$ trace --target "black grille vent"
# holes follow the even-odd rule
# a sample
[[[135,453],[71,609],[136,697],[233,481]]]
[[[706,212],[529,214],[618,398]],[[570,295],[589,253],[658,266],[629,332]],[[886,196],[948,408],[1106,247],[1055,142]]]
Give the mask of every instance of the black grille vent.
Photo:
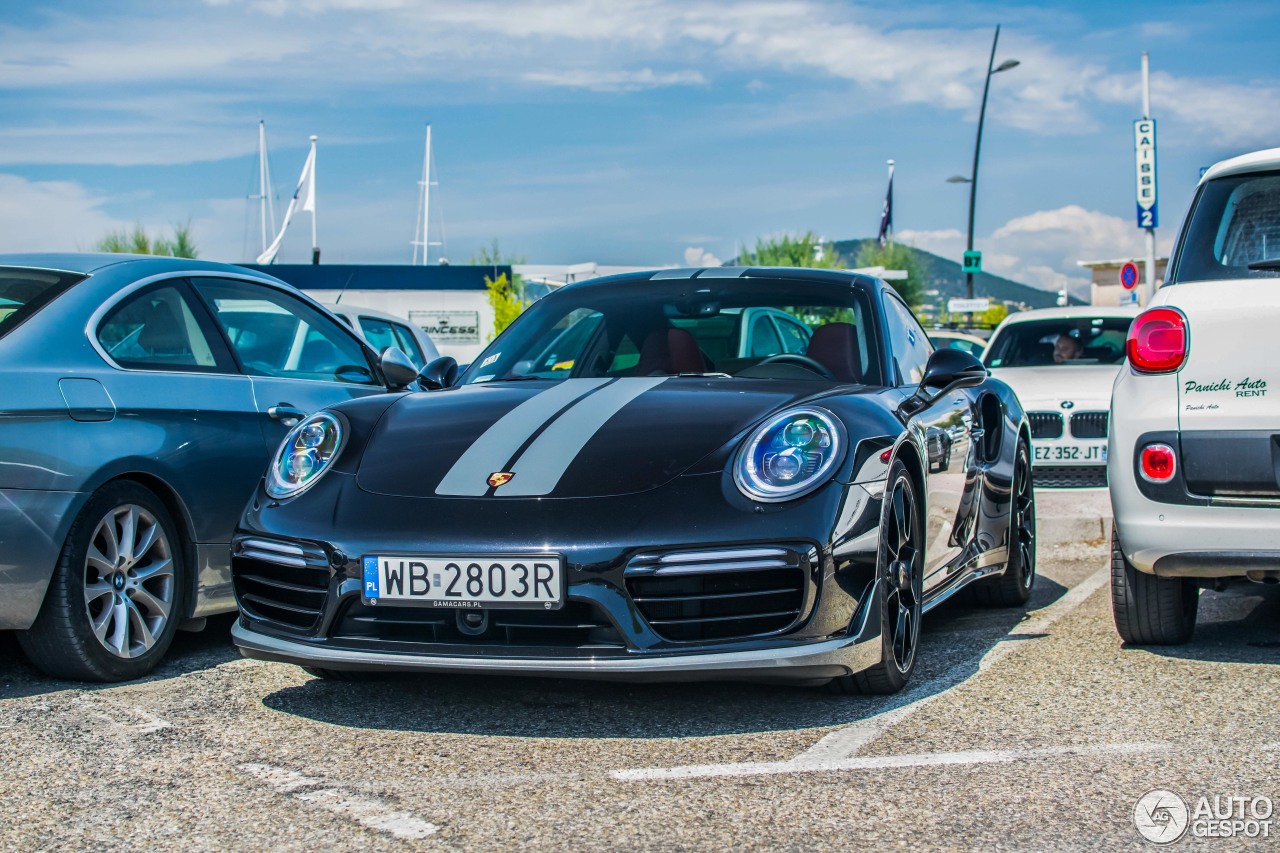
[[[326,554],[319,547],[258,538],[237,539],[233,547],[232,568],[235,593],[240,606],[249,616],[300,630],[311,630],[318,622],[328,594],[331,574]]]
[[[626,569],[626,588],[645,620],[657,634],[670,641],[683,642],[737,639],[773,633],[789,628],[800,616],[804,607],[806,575],[811,556],[796,549],[781,547],[744,548],[641,554],[632,559]]]
[[[1094,466],[1033,466],[1033,484],[1037,487],[1064,488],[1104,487],[1108,485],[1106,465]]]
[[[625,647],[621,637],[610,621],[590,602],[569,601],[559,610],[507,609],[460,611],[472,614],[483,613],[486,622],[478,632],[464,632],[458,628],[458,610],[426,607],[369,606],[358,598],[351,601],[331,632],[336,639],[372,639],[395,642],[493,646],[618,649]]]
[[[1055,439],[1063,436],[1063,419],[1061,414],[1054,412],[1029,412],[1028,417],[1033,439]]]
[[[1108,434],[1108,425],[1109,411],[1089,411],[1087,412],[1078,412],[1071,415],[1070,424],[1072,435],[1077,438],[1106,438]]]

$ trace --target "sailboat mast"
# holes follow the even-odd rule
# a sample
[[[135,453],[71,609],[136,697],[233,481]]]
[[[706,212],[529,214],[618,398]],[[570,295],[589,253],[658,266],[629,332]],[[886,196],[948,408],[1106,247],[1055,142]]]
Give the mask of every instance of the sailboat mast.
[[[420,190],[420,196],[418,210],[418,217],[414,231],[414,239],[410,243],[414,246],[412,264],[416,265],[418,261],[418,246],[422,247],[422,264],[426,265],[428,261],[428,252],[430,184],[431,149],[431,125],[427,123],[422,177],[419,182]]]
[[[265,123],[260,118],[259,127],[259,189],[260,211],[261,241],[261,249],[264,253],[268,245],[268,220],[267,216],[268,196],[267,190],[268,186],[265,135]]]

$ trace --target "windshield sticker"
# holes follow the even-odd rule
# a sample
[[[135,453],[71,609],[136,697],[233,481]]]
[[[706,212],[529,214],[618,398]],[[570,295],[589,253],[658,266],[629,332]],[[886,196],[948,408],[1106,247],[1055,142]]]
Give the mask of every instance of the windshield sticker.
[[[499,352],[490,356],[483,360],[479,366],[480,368],[484,368],[498,360],[502,354]]]
[[[1246,377],[1237,381],[1223,379],[1217,382],[1202,384],[1192,380],[1186,380],[1184,386],[1184,394],[1224,392],[1231,391],[1239,398],[1264,397],[1267,392],[1267,380]]]

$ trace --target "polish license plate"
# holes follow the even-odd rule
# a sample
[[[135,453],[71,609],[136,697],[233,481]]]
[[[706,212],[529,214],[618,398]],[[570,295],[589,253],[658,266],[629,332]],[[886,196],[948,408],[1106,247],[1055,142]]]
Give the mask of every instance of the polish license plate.
[[[1050,444],[1050,445],[1034,445],[1034,463],[1073,465],[1106,464],[1108,447],[1104,444]]]
[[[502,608],[555,610],[562,608],[564,597],[564,577],[563,558],[554,555],[479,557],[404,555],[365,555],[363,559],[362,598],[366,603],[468,609]]]

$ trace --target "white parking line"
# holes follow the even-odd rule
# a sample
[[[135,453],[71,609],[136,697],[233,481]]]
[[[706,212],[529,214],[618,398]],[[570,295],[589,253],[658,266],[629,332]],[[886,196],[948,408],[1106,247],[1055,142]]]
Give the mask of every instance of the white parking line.
[[[614,771],[612,778],[625,781],[770,775],[813,772],[872,770],[907,767],[1006,763],[1016,761],[1107,754],[1130,754],[1163,751],[1171,748],[1169,744],[1153,743],[1066,746],[1013,750],[978,750],[957,752],[857,757],[829,760],[744,763]]]
[[[779,762],[762,762],[614,771],[611,775],[619,780],[721,776],[766,775],[817,770],[868,769],[861,762],[872,760],[849,758],[890,728],[967,681],[973,674],[973,662],[964,661],[936,676],[913,686],[890,700],[887,708],[874,716],[831,732],[793,760]],[[1023,646],[1027,637],[1045,633],[1053,624],[1080,606],[1095,592],[1109,582],[1110,566],[1095,572],[1047,607],[1029,614],[978,661],[977,672],[982,673]],[[942,755],[965,755],[969,753],[950,753]]]
[[[436,824],[424,821],[406,812],[395,810],[379,800],[359,796],[335,787],[319,787],[325,784],[324,780],[305,776],[295,771],[264,764],[248,763],[239,765],[238,769],[269,785],[281,794],[290,794],[303,803],[355,821],[368,828],[389,834],[400,839],[421,839],[436,833],[439,828]]]
[[[95,718],[125,731],[138,734],[148,734],[172,727],[171,723],[139,708],[121,705],[101,695],[82,692],[73,700],[91,708]],[[125,716],[132,716],[142,721],[134,724],[125,723],[121,718]]]

